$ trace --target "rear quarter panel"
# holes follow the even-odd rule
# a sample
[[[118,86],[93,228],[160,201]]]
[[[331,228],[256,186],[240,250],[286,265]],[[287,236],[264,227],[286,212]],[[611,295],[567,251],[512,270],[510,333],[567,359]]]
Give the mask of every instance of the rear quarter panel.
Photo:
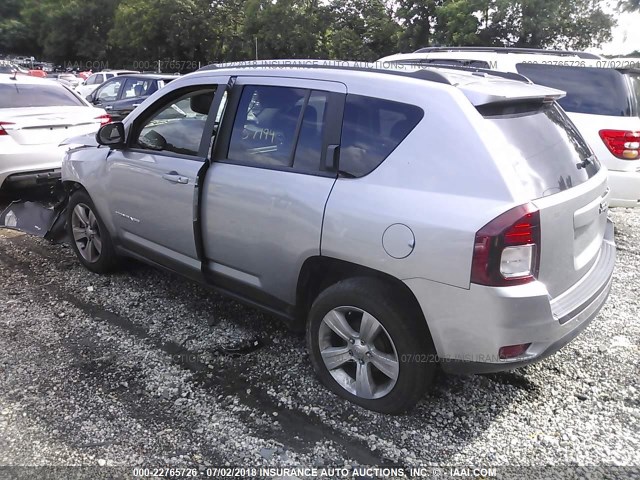
[[[356,179],[339,178],[327,203],[320,254],[366,266],[389,274],[399,279],[422,278],[469,289],[471,262],[475,232],[491,219],[514,205],[517,197],[509,188],[509,168],[502,169],[491,153],[492,146],[482,135],[482,118],[460,91],[453,87],[429,83],[411,80],[417,84],[401,88],[389,82],[394,88],[376,88],[376,95],[392,100],[420,105],[424,109],[425,117],[380,166],[369,175]],[[386,254],[382,241],[385,230],[398,222],[412,229],[416,247],[407,258],[397,259]],[[371,94],[371,85],[350,84],[349,93]]]

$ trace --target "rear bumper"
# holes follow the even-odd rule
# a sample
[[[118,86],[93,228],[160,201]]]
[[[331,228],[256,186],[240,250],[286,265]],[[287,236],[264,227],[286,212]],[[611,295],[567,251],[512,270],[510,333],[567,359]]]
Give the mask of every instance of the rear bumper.
[[[7,176],[3,184],[3,188],[10,189],[20,189],[46,185],[52,185],[61,179],[61,169],[58,168],[41,171],[25,173],[18,173]]]
[[[640,172],[629,172],[608,170],[609,178],[608,183],[611,190],[610,203],[610,207],[640,207]]]
[[[60,178],[60,170],[63,158],[68,146],[36,145],[21,145],[0,153],[0,189],[9,188],[21,188],[25,186],[35,185],[43,181],[54,181]]]
[[[442,368],[449,373],[485,373],[508,370],[538,361],[554,353],[575,338],[597,315],[609,295],[615,261],[615,245],[613,241],[613,224],[609,222],[598,258],[588,273],[575,285],[561,296],[551,300],[544,283],[538,282],[512,287],[488,287],[472,284],[468,290],[416,279],[406,281],[423,308]],[[531,343],[524,354],[516,358],[504,360],[498,357],[500,347]]]

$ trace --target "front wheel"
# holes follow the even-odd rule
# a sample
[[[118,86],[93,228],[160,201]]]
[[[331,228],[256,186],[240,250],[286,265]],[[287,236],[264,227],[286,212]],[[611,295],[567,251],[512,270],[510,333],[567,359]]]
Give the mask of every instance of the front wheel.
[[[309,315],[307,335],[308,348],[314,369],[321,380],[329,389],[341,396],[368,409],[386,413],[398,413],[408,410],[418,402],[432,382],[436,366],[434,348],[423,317],[413,308],[403,292],[397,292],[381,281],[370,278],[353,278],[336,283],[321,293],[313,304]]]
[[[88,269],[96,273],[106,273],[114,270],[120,265],[108,231],[99,216],[89,195],[84,190],[77,190],[71,195],[67,209],[67,231],[71,241],[72,247],[81,263]]]

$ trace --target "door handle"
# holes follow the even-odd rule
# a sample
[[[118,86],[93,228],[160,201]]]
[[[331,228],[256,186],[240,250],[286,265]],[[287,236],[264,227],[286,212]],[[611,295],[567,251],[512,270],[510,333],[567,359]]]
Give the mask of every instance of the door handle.
[[[112,106],[108,105],[107,105],[103,107],[106,110],[112,110],[113,108]]]
[[[189,180],[188,177],[185,177],[180,175],[175,172],[170,172],[163,175],[162,178],[172,183],[183,184],[188,184]]]
[[[136,107],[137,107],[141,104],[139,103],[135,103],[131,106]]]

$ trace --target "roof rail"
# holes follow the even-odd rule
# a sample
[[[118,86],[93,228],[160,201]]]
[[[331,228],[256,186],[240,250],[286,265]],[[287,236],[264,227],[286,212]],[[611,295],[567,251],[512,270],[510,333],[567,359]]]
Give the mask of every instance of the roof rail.
[[[419,49],[412,53],[446,52],[456,52],[460,51],[477,52],[511,53],[522,53],[548,55],[569,56],[576,56],[585,59],[600,59],[600,55],[585,52],[558,50],[552,50],[529,48],[503,47],[480,47],[472,46],[448,47],[445,46],[441,47],[425,47]]]
[[[288,67],[298,69],[329,69],[364,72],[371,72],[415,78],[439,83],[450,84],[452,83],[443,75],[432,70],[420,69],[409,71],[404,71],[397,69],[357,66],[362,63],[366,64],[366,62],[344,62],[329,60],[309,60],[294,59],[290,60],[271,60],[251,62],[244,62],[237,64],[213,64],[202,67],[197,71],[250,68],[280,69]],[[326,62],[324,63],[308,63],[312,61],[315,62]]]
[[[417,65],[428,68],[430,67],[464,71],[475,73],[485,73],[494,76],[508,79],[528,83],[532,83],[528,77],[514,72],[506,72],[485,68],[460,65],[438,64],[437,61],[432,63],[422,63],[409,61],[405,62],[400,61],[399,63],[404,64]]]

